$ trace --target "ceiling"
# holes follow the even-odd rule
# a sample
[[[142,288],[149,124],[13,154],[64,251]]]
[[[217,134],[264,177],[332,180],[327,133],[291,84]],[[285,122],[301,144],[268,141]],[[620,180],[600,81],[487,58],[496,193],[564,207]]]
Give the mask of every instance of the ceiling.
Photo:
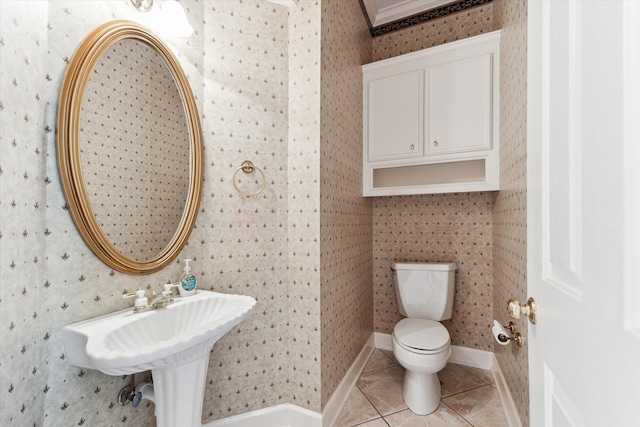
[[[362,0],[372,28],[407,18],[411,16],[419,14],[432,9],[448,5],[460,0]]]

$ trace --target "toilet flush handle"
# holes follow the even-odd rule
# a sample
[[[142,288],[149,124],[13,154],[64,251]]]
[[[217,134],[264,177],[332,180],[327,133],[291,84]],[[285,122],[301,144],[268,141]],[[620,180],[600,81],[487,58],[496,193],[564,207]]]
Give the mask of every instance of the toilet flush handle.
[[[521,315],[527,316],[532,324],[536,324],[536,318],[535,314],[536,310],[536,304],[534,298],[529,298],[526,304],[520,304],[518,300],[513,298],[508,301],[507,307],[507,311],[509,315],[512,319],[520,319]]]

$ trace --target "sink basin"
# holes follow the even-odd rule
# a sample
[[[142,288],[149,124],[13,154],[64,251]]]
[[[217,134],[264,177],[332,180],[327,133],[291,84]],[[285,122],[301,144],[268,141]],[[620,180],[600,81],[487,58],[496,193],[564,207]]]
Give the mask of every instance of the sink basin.
[[[152,385],[157,427],[201,427],[201,412],[210,353],[215,342],[249,315],[255,306],[257,300],[248,296],[225,294],[207,291],[197,291],[196,295],[175,299],[174,303],[160,309],[137,313],[131,308],[68,325],[62,328],[63,346],[68,362],[75,366],[97,370],[110,375],[126,375],[151,370],[153,381]]]
[[[193,296],[175,299],[174,303],[163,308],[135,314],[131,308],[65,326],[62,330],[64,349],[68,362],[75,366],[94,369],[110,375],[125,375],[152,370],[173,368],[190,363],[197,359],[208,355],[216,341],[248,316],[256,304],[256,300],[250,296],[232,295],[200,290]]]

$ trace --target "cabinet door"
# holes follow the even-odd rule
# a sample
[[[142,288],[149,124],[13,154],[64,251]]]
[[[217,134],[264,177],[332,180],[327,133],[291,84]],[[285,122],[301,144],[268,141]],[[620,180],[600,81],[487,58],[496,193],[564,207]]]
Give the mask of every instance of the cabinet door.
[[[487,149],[492,149],[492,54],[486,54],[470,59],[451,63],[438,67],[428,69],[427,73],[428,85],[428,129],[427,150],[429,154],[450,153]]]
[[[367,114],[365,115],[368,147],[368,161],[374,161],[421,156],[423,152],[424,118],[424,71],[421,70],[368,81],[367,90],[368,94],[367,107]]]

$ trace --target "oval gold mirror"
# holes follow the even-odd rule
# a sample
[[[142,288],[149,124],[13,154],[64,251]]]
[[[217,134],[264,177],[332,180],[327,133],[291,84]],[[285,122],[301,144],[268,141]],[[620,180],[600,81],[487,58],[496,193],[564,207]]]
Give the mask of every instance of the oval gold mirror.
[[[131,21],[113,21],[98,28],[85,39],[75,52],[66,74],[60,96],[58,115],[58,161],[62,183],[72,217],[83,238],[95,254],[110,267],[127,274],[150,274],[168,265],[182,250],[194,226],[202,194],[203,168],[203,147],[201,127],[195,100],[184,71],[168,47],[147,29]]]

